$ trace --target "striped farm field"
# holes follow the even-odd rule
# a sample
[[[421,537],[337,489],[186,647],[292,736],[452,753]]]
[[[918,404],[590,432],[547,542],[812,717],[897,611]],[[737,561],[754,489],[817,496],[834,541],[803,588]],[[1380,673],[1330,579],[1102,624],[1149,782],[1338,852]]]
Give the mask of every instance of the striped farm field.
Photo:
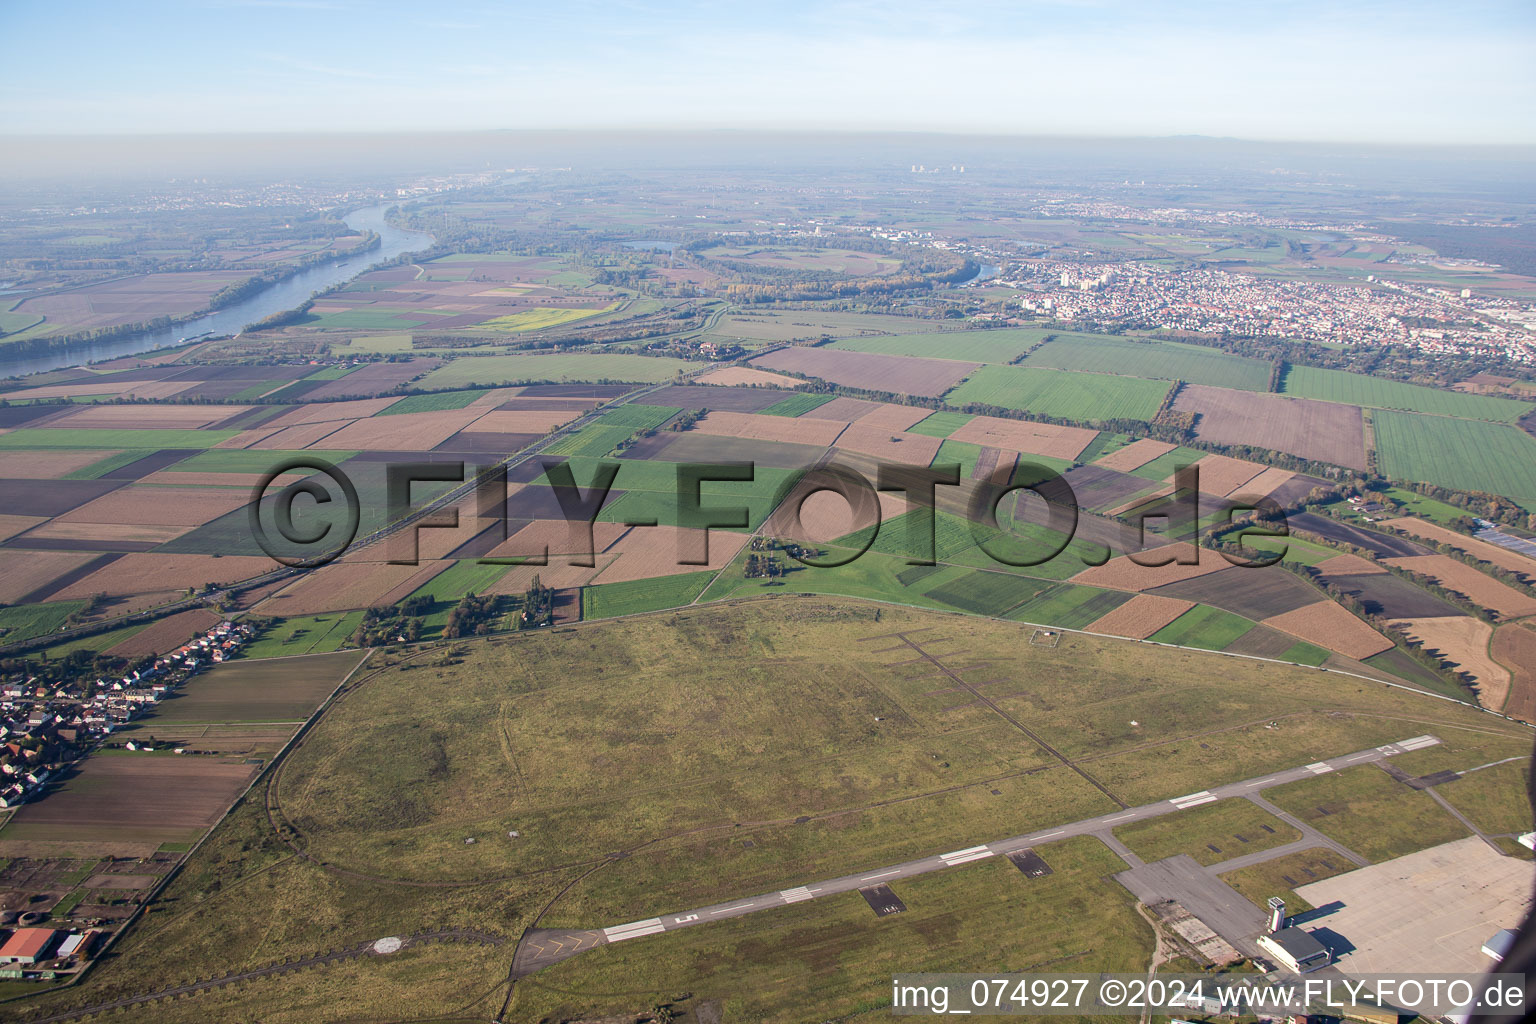
[[[1280,387],[1283,393],[1301,397],[1378,408],[1512,424],[1533,409],[1531,403],[1497,397],[1475,395],[1421,386],[1349,372],[1305,366],[1290,366]]]
[[[1536,509],[1536,438],[1512,426],[1481,421],[1387,411],[1376,411],[1372,417],[1379,470],[1393,479],[1422,481],[1460,490],[1475,490],[1505,495]]]
[[[481,356],[455,359],[433,371],[421,380],[420,386],[425,389],[435,389],[545,381],[616,381],[658,383],[672,379],[679,372],[699,365],[672,358],[617,354],[592,355],[573,353],[569,354]]]
[[[1148,638],[1156,642],[1214,650],[1222,650],[1249,631],[1254,623],[1234,614],[1208,605],[1198,605],[1152,635]]]
[[[1104,374],[1088,375],[1053,369],[987,365],[978,369],[945,396],[945,402],[954,406],[983,404],[1067,419],[1094,421],[1116,418],[1149,420],[1153,418],[1169,389],[1170,383]]]
[[[1266,391],[1272,364],[1262,360],[1229,354],[1213,348],[1169,341],[1135,340],[1127,338],[1089,334],[1063,333],[1028,355],[1021,365],[1027,368],[1048,368],[1165,380],[1175,380],[1252,391]]]

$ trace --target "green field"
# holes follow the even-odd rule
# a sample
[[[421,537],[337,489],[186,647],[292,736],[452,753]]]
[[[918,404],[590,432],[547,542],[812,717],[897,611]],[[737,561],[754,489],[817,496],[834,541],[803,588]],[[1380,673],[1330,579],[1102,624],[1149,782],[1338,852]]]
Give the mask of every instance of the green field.
[[[671,358],[618,354],[591,355],[577,354],[554,355],[505,355],[457,358],[428,374],[419,382],[422,388],[435,389],[545,381],[616,382],[661,383],[672,379],[681,371],[697,368],[699,364]]]
[[[904,356],[914,356],[986,363],[1008,363],[1052,332],[1031,328],[997,328],[935,333],[925,333],[878,337],[859,337],[842,339],[826,347],[830,348]]]
[[[55,632],[64,626],[68,616],[84,607],[85,601],[58,601],[42,604],[7,606],[0,606],[0,642],[11,643]]]
[[[973,419],[972,415],[948,411],[937,411],[910,427],[907,431],[928,436],[947,438],[956,430]]]
[[[517,313],[491,319],[477,325],[476,328],[510,332],[524,332],[555,327],[612,311],[616,307],[611,304],[605,307],[592,309],[553,307],[524,310]]]
[[[590,586],[582,588],[582,619],[605,618],[683,606],[692,602],[716,574],[707,571],[648,579]]]
[[[99,479],[107,473],[152,454],[154,450],[138,448],[121,451],[74,470],[64,475],[62,479],[79,480]]]
[[[465,408],[484,395],[489,393],[489,389],[472,389],[469,390],[410,395],[381,410],[377,415],[383,416],[423,412],[453,410]]]
[[[962,480],[972,476],[981,453],[981,446],[965,442],[960,442],[946,439],[941,444],[933,460],[933,465],[958,463],[960,467],[960,475]]]
[[[1294,396],[1379,408],[1512,424],[1535,407],[1530,403],[1497,397],[1466,394],[1449,390],[1418,386],[1388,379],[1343,371],[1293,365],[1288,370],[1282,383],[1281,392]]]
[[[604,426],[623,426],[635,431],[653,430],[658,428],[680,412],[680,408],[651,405],[631,402],[618,406],[603,413],[598,421]]]
[[[1113,374],[1163,380],[1181,380],[1192,383],[1255,391],[1266,391],[1272,366],[1266,361],[1230,354],[1214,348],[1168,341],[1139,341],[1111,336],[1065,333],[1034,351],[1020,364],[1027,368],[1043,367],[1071,371]]]
[[[1299,831],[1246,799],[1227,799],[1113,829],[1114,834],[1144,861],[1151,862],[1186,853],[1201,864],[1208,866],[1242,855],[1276,847],[1303,838]]]
[[[1102,374],[1076,374],[1061,370],[989,365],[980,368],[945,395],[944,402],[956,406],[976,403],[1026,411],[1042,415],[1089,422],[1117,418],[1149,420],[1155,415],[1169,388],[1168,383]]]
[[[761,410],[762,414],[790,417],[797,417],[815,409],[833,400],[834,396],[814,394],[795,394],[781,400]]]
[[[241,659],[275,658],[306,654],[331,653],[347,643],[363,619],[363,612],[359,610],[283,619],[278,621],[239,653]]]
[[[1152,641],[1220,651],[1251,629],[1254,624],[1245,618],[1212,606],[1197,605],[1149,637]]]
[[[1490,492],[1513,498],[1528,508],[1536,509],[1536,438],[1515,427],[1481,421],[1387,411],[1377,411],[1372,418],[1379,469],[1383,474],[1398,480],[1418,480],[1450,488]]]
[[[1072,629],[1083,629],[1105,614],[1129,600],[1131,595],[1122,592],[1066,583],[1058,583],[1044,591],[1032,600],[1012,610],[1007,617],[1013,620]]]

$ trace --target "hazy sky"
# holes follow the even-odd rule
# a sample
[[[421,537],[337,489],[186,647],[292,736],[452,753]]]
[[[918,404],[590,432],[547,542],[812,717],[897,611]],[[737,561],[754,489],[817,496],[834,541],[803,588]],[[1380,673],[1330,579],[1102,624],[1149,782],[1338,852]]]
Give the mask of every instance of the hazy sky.
[[[1248,138],[1423,142],[1536,142],[1536,4],[1532,0],[1347,2],[1059,0],[1055,2],[793,2],[721,3],[561,0],[555,3],[364,2],[360,0],[0,0],[0,32],[9,42],[0,72],[0,132],[98,133],[687,126],[849,128],[1133,135],[1206,134]]]

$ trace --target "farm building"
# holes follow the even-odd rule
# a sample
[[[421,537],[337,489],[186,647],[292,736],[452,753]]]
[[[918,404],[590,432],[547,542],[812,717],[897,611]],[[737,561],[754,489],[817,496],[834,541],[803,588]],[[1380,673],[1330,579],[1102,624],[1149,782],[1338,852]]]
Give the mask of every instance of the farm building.
[[[58,933],[54,929],[36,928],[21,928],[14,932],[0,949],[0,963],[31,964],[44,960]]]

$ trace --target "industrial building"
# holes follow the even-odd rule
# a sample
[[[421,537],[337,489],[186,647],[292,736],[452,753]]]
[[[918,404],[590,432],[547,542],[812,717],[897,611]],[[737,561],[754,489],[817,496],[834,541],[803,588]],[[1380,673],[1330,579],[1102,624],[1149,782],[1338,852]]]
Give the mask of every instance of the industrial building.
[[[48,959],[47,955],[53,944],[58,933],[53,929],[39,928],[21,928],[12,933],[0,949],[0,963],[21,964],[31,964]]]
[[[1290,927],[1258,937],[1258,944],[1262,950],[1275,958],[1278,963],[1293,973],[1307,973],[1328,965],[1331,960],[1331,951],[1309,932],[1297,927]]]

